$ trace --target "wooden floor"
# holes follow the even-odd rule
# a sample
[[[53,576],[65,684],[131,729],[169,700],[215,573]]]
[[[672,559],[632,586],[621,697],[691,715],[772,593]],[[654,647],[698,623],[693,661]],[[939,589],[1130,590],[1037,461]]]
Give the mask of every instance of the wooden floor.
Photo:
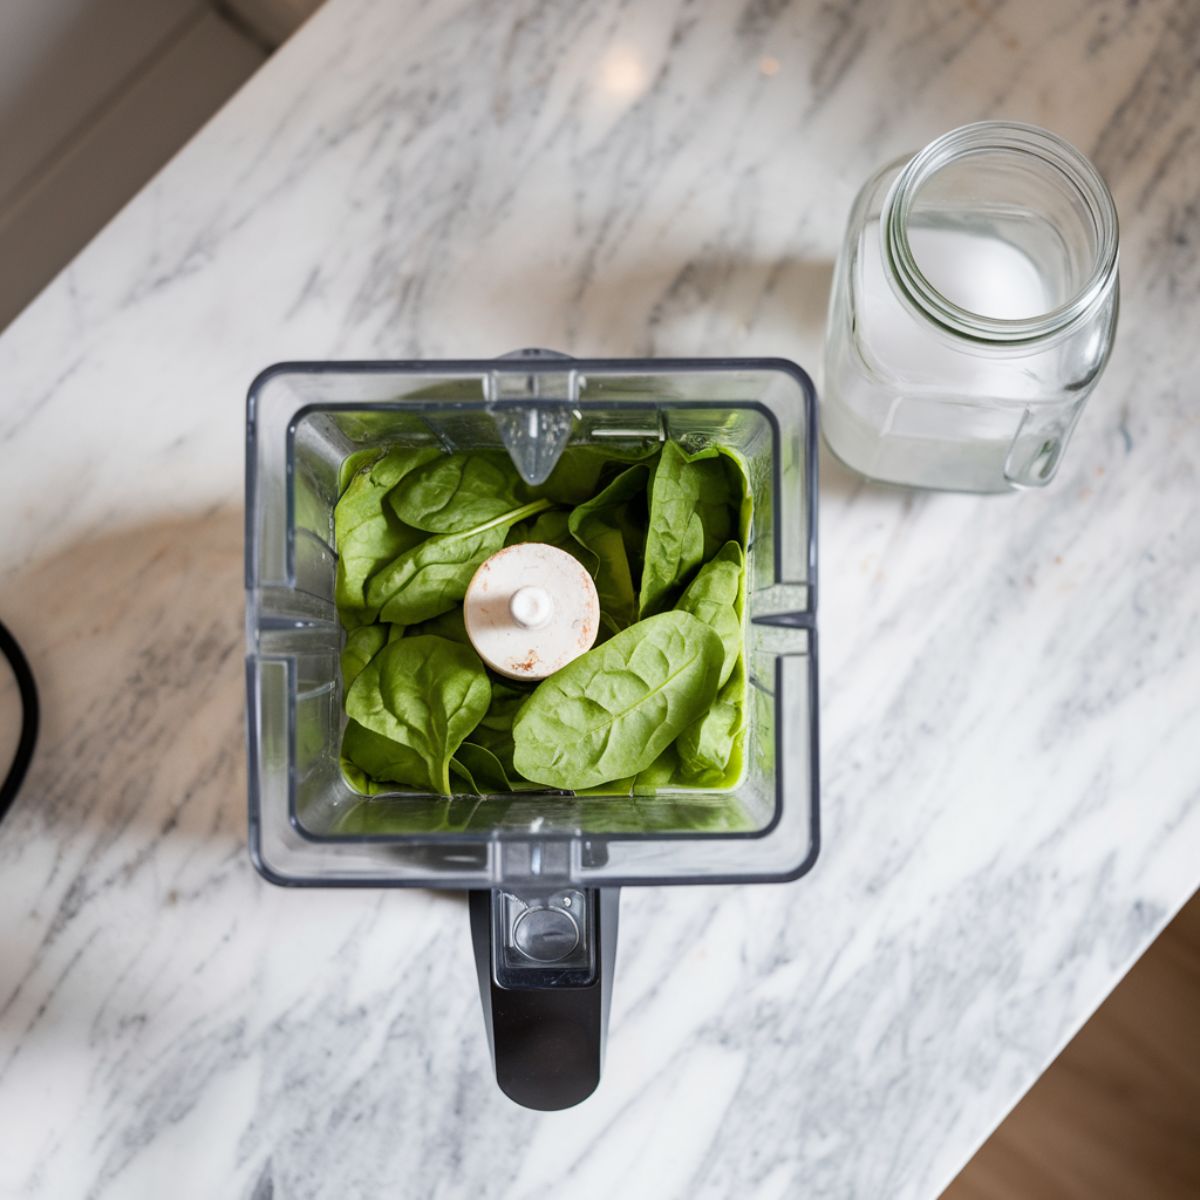
[[[1200,896],[1198,892],[942,1196],[946,1200],[1200,1200]]]

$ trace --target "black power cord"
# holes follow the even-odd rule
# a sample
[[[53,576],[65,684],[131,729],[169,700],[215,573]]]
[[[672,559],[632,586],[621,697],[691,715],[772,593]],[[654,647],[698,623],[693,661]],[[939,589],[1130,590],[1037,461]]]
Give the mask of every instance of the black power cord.
[[[22,710],[22,726],[16,750],[10,767],[0,786],[0,822],[4,818],[16,797],[28,769],[36,745],[39,721],[39,704],[36,684],[27,660],[19,644],[4,624],[0,621],[0,652],[9,663],[17,684]]]

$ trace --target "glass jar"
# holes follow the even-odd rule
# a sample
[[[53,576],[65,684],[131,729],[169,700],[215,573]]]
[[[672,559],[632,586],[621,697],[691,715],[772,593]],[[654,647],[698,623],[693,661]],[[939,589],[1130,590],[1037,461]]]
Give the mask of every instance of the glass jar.
[[[949,132],[914,156],[888,164],[866,183],[853,207],[833,286],[826,346],[826,376],[821,408],[825,437],[832,451],[852,468],[877,479],[916,486],[982,492],[1048,484],[1055,473],[1070,433],[1109,356],[1118,313],[1118,226],[1112,197],[1096,169],[1077,149],[1045,130],[1022,124],[983,122]]]

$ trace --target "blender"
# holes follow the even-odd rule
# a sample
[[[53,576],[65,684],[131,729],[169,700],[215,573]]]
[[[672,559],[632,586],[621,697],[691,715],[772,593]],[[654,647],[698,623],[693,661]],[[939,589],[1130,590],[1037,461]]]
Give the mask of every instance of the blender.
[[[574,359],[539,350],[492,360],[278,364],[258,375],[247,401],[246,597],[250,853],[269,881],[288,886],[465,888],[485,1023],[498,1086],[527,1108],[567,1108],[593,1092],[601,1075],[615,958],[619,888],[640,885],[793,881],[812,867],[819,847],[816,588],[816,417],[813,385],[800,367],[781,359]],[[362,796],[342,776],[338,757],[345,722],[339,656],[344,638],[334,603],[336,564],[333,519],[342,465],[359,450],[384,445],[463,450],[504,449],[527,484],[542,483],[568,447],[588,446],[633,453],[672,439],[690,452],[716,444],[734,449],[745,464],[754,511],[746,558],[747,721],[741,778],[732,788],[667,787],[645,795],[577,795],[548,789],[492,796],[403,792]]]

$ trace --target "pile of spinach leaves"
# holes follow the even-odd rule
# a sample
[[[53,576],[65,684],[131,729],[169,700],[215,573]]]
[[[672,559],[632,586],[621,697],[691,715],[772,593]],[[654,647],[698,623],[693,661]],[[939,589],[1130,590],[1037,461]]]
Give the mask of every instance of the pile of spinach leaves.
[[[341,662],[347,723],[342,744],[342,771],[353,788],[366,795],[409,789],[451,795],[555,790],[606,795],[645,795],[661,789],[730,787],[739,777],[746,716],[744,630],[750,495],[744,465],[736,455],[713,446],[690,454],[673,441],[627,455],[588,447],[569,447],[545,485],[528,486],[502,450],[448,454],[436,448],[387,447],[358,452],[343,463],[334,522],[338,558],[335,599],[346,636]],[[514,682],[488,670],[468,643],[461,601],[477,567],[506,544],[541,541],[573,553],[594,576],[601,607],[601,635],[592,649],[537,685]]]

